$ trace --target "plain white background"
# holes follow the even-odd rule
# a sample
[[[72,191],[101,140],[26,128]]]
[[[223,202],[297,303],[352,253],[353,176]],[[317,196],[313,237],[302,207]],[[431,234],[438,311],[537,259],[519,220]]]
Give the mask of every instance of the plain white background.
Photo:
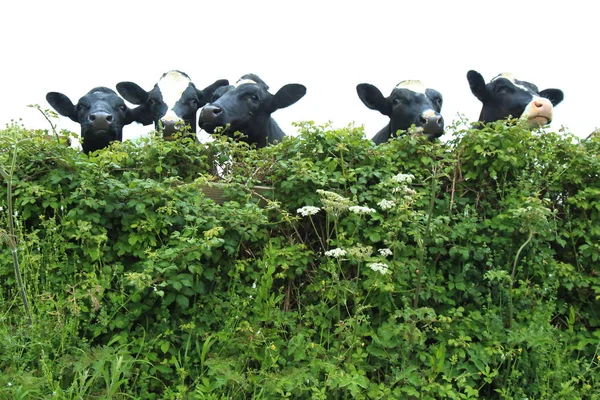
[[[178,69],[188,73],[199,88],[223,77],[234,83],[244,73],[256,73],[269,84],[273,93],[286,83],[303,83],[307,88],[307,95],[297,103],[272,115],[288,135],[296,135],[292,121],[333,122],[334,126],[364,125],[366,137],[371,137],[387,122],[386,117],[365,107],[357,97],[355,86],[363,82],[375,84],[386,96],[400,80],[419,79],[444,95],[443,115],[448,125],[459,113],[471,120],[477,120],[481,105],[470,92],[466,76],[468,69],[479,70],[487,81],[500,72],[511,72],[519,79],[533,82],[541,89],[553,87],[564,90],[565,100],[556,107],[552,130],[563,127],[584,138],[598,126],[597,40],[599,36],[594,12],[582,2],[464,1],[298,1],[127,1],[104,0],[99,1],[4,1],[0,7],[1,22],[0,125],[19,118],[28,128],[49,128],[39,112],[25,106],[34,103],[49,108],[44,95],[50,91],[63,92],[75,102],[94,86],[114,87],[120,81],[134,81],[149,91],[165,71]],[[124,139],[139,137],[152,128],[134,124],[124,128]],[[79,132],[79,125],[62,116],[58,121],[59,127]]]

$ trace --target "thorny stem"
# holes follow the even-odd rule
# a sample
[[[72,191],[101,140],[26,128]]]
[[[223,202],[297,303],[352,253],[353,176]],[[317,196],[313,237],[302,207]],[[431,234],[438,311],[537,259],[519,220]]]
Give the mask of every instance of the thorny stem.
[[[16,163],[16,158],[17,150],[15,144],[9,173],[8,174],[4,168],[0,167],[0,174],[7,180],[7,203],[9,227],[9,231],[4,238],[11,250],[16,279],[18,284],[20,295],[22,299],[28,320],[29,325],[33,324],[27,297],[24,287],[18,259],[17,247],[14,223],[14,216],[12,198],[12,180]]]
[[[59,139],[58,132],[57,134],[56,127],[49,118],[46,112],[44,112],[38,104],[34,104],[36,105],[30,105],[30,107],[36,108],[44,117],[50,125],[53,133],[56,139]]]
[[[326,250],[325,243],[324,243],[322,238],[319,233],[317,228],[312,218],[313,217],[309,215],[309,218],[311,222],[313,228],[318,238],[324,251]]]
[[[449,217],[453,216],[452,215],[452,211],[455,199],[456,185],[458,178],[460,167],[461,169],[460,158],[461,152],[459,152],[457,156],[457,164],[455,168],[454,167],[454,172],[452,181],[451,196],[449,207]]]
[[[431,182],[431,189],[429,206],[427,216],[426,224],[424,232],[424,236],[421,241],[417,241],[419,248],[419,263],[421,270],[425,270],[424,260],[425,256],[425,247],[428,241],[429,241],[431,220],[435,203],[436,171],[434,167]],[[414,309],[418,307],[418,298],[420,294],[421,286],[421,274],[419,270],[416,270],[418,278],[417,283],[413,305]]]
[[[529,235],[525,242],[521,245],[516,254],[515,257],[511,274],[509,296],[509,317],[508,324],[509,328],[512,325],[513,307],[512,295],[514,282],[516,273],[516,268],[519,257],[521,252],[525,247],[531,240],[533,238],[534,232],[533,230],[529,230]]]

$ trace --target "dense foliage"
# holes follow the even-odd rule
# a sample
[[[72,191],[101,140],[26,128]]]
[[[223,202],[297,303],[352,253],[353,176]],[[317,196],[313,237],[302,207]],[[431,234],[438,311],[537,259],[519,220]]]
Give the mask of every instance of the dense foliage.
[[[339,129],[302,122],[299,136],[260,150],[222,138],[205,145],[184,139],[167,142],[154,135],[135,143],[126,141],[87,156],[39,132],[12,125],[0,132],[0,163],[4,177],[0,192],[0,349],[0,398],[15,399],[227,399],[264,398],[341,399],[600,398],[600,137],[582,141],[566,133],[532,132],[517,124],[498,123],[478,131],[451,126],[452,141],[434,144],[417,135],[406,135],[380,146],[373,145],[356,126]],[[224,183],[227,200],[221,205],[204,194],[213,181]],[[256,185],[273,187],[273,192],[255,190]]]

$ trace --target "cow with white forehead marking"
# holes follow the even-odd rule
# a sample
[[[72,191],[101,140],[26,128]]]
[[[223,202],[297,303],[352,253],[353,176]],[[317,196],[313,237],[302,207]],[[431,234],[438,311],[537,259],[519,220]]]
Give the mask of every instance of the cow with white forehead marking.
[[[106,87],[96,87],[79,99],[76,105],[64,94],[57,92],[48,92],[45,99],[59,114],[67,117],[80,124],[81,128],[82,149],[85,154],[107,147],[111,141],[122,141],[122,130],[124,126],[138,120],[138,116],[141,110],[137,108],[133,109],[128,108],[123,100],[112,90]]]
[[[493,78],[490,82],[486,84],[481,74],[471,69],[466,75],[472,92],[482,103],[482,108],[479,118],[479,122],[492,122],[506,118],[510,116],[527,120],[530,127],[537,127],[549,124],[553,117],[553,108],[563,100],[564,94],[560,89],[547,89],[539,91],[536,85],[528,82],[515,79],[512,74],[504,73]]]
[[[422,82],[415,80],[408,80],[400,82],[393,90],[391,94],[386,98],[378,88],[371,84],[361,83],[356,88],[359,98],[368,108],[376,110],[390,118],[390,122],[371,139],[377,144],[381,144],[396,136],[399,130],[405,131],[414,124],[418,131],[425,135],[432,141],[444,134],[444,120],[440,113],[443,101],[441,93],[436,90],[426,87]]]
[[[164,137],[171,137],[178,129],[179,123],[183,122],[191,127],[191,132],[196,133],[196,113],[198,109],[207,103],[217,88],[228,85],[228,81],[223,79],[217,81],[202,90],[197,89],[188,75],[180,71],[173,70],[163,74],[152,90],[146,91],[134,82],[121,82],[117,84],[117,90],[127,101],[144,107],[143,124],[147,125],[153,122],[157,131],[162,124]]]
[[[268,92],[269,87],[257,76],[253,74],[245,74],[236,84],[221,88],[215,91],[212,102],[201,109],[198,123],[200,128],[212,134],[218,126],[223,128],[223,133],[233,138],[234,132],[240,132],[246,136],[240,139],[250,144],[255,144],[259,148],[276,141],[281,141],[285,134],[270,115],[277,110],[290,106],[302,98],[306,92],[305,86],[298,84],[288,84],[283,86],[274,95]]]

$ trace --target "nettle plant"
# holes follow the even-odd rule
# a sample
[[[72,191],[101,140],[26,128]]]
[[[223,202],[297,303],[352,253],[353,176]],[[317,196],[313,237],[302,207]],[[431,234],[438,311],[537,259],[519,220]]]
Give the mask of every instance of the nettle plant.
[[[0,165],[5,173],[0,200],[3,237],[13,240],[0,250],[0,395],[9,398],[282,398],[555,398],[593,398],[599,396],[600,202],[599,138],[580,141],[566,133],[533,132],[516,121],[496,123],[471,131],[463,121],[447,129],[453,138],[446,143],[432,142],[411,131],[377,147],[353,125],[340,129],[308,122],[296,124],[300,134],[259,150],[223,136],[206,145],[184,138],[165,142],[159,133],[85,155],[39,132],[12,125],[0,133]],[[223,185],[226,201],[218,205],[203,190],[213,182]],[[272,195],[254,190],[256,185],[273,187]],[[21,284],[12,256],[18,255]]]

